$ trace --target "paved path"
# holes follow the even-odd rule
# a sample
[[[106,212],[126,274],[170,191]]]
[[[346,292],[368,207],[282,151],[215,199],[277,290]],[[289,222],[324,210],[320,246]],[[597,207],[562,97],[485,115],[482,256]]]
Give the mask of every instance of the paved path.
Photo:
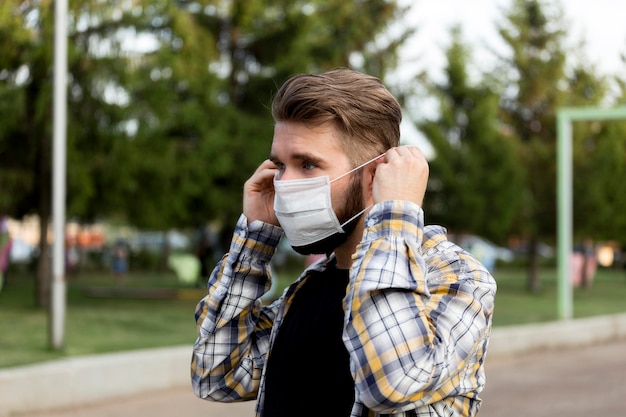
[[[514,359],[499,359],[490,362],[487,357],[487,384],[482,396],[484,401],[480,417],[552,417],[557,416],[580,417],[598,416],[607,417],[626,417],[626,339],[617,342],[605,343],[591,347],[561,350],[547,353],[526,354]]]
[[[479,417],[552,417],[557,416],[580,417],[596,416],[611,417],[626,417],[626,339],[619,341],[601,344],[589,347],[548,352],[527,354],[514,358],[495,358],[487,361],[487,387],[482,396],[484,404]],[[86,406],[49,412],[23,414],[19,417],[134,417],[139,416],[162,417],[252,417],[254,403],[232,404],[218,404],[197,399],[189,388],[181,388]]]

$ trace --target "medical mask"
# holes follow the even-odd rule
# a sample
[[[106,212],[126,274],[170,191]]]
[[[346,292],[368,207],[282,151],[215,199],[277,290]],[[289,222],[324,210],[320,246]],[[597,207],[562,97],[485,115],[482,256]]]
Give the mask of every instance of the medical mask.
[[[340,223],[332,207],[331,192],[331,183],[337,181],[385,155],[383,154],[362,164],[331,181],[328,176],[291,180],[280,180],[274,179],[274,187],[275,191],[274,206],[275,213],[292,247],[301,254],[324,253],[332,250],[347,240],[348,235],[346,227],[372,206],[367,207],[359,212],[343,223]],[[350,229],[354,229],[355,223]]]

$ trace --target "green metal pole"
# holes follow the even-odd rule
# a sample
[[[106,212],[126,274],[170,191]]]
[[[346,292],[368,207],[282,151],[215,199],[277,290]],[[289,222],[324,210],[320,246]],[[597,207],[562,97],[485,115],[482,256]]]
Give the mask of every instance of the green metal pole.
[[[572,226],[573,222],[572,215],[572,130],[571,121],[565,112],[559,112],[557,116],[557,162],[558,173],[557,177],[558,213],[558,222],[557,226],[558,234],[557,244],[558,278],[558,315],[560,319],[572,319],[572,293],[570,256],[572,248]]]
[[[560,109],[557,113],[557,204],[558,234],[557,238],[558,284],[558,314],[560,319],[569,319],[573,317],[573,294],[571,280],[571,268],[570,261],[573,243],[573,208],[572,175],[572,121],[595,120],[611,120],[626,119],[626,107],[618,107],[613,109],[591,108],[568,108]]]

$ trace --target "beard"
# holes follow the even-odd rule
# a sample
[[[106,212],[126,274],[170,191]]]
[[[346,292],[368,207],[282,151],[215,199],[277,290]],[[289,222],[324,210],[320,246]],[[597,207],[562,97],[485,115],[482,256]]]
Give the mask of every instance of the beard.
[[[340,209],[336,211],[337,218],[341,224],[343,224],[353,217],[355,217],[343,226],[343,233],[336,233],[318,241],[304,246],[291,246],[295,251],[303,255],[320,254],[330,255],[336,248],[346,242],[348,238],[352,235],[362,215],[356,215],[363,210],[363,200],[362,181],[360,176],[353,174],[347,193],[347,198],[344,204]]]

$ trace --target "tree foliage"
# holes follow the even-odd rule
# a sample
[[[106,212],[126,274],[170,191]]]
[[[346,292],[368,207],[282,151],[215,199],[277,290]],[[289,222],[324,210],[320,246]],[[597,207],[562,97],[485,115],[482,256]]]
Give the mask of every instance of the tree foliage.
[[[480,73],[476,82],[469,82],[470,52],[458,28],[452,31],[452,43],[446,55],[445,81],[441,84],[431,83],[430,93],[439,99],[438,118],[421,123],[420,127],[434,146],[436,155],[432,162],[428,197],[425,201],[427,215],[430,221],[447,225],[453,231],[476,233],[499,242],[506,237],[518,236],[528,245],[529,263],[528,288],[534,291],[540,288],[538,273],[538,246],[540,242],[556,244],[556,113],[561,107],[599,107],[611,102],[609,80],[585,60],[580,49],[566,47],[566,25],[559,2],[533,0],[514,0],[497,27],[509,53],[499,57],[494,71]],[[574,123],[574,222],[576,239],[590,237],[596,240],[623,240],[625,217],[616,210],[624,201],[624,173],[626,157],[624,134],[626,123],[611,121]],[[625,81],[618,76],[616,85],[624,90]]]
[[[586,238],[596,240],[609,240],[625,242],[624,236],[626,232],[625,224],[626,218],[620,215],[619,205],[624,203],[626,189],[621,179],[626,177],[626,120],[611,120],[609,121],[578,121],[573,124],[573,192],[574,240],[579,242]],[[578,67],[574,73],[573,81],[570,85],[571,99],[571,106],[606,107],[605,102],[609,101],[609,79],[597,76],[594,68],[585,69]]]
[[[556,113],[560,107],[605,107],[611,103],[609,80],[585,59],[580,47],[568,48],[565,42],[568,24],[563,17],[560,3],[535,0],[514,0],[506,19],[500,27],[500,34],[511,51],[511,56],[500,75],[500,81],[503,86],[501,118],[521,144],[521,162],[528,174],[527,181],[520,191],[526,197],[520,223],[520,235],[528,242],[529,264],[529,288],[536,291],[540,288],[537,247],[540,241],[554,244],[556,235],[556,158]],[[626,155],[623,137],[624,125],[611,121],[575,122],[573,139],[574,193],[574,231],[576,239],[618,240],[625,220],[614,207],[623,198],[624,187],[616,180],[623,171]]]
[[[538,272],[538,244],[543,241],[554,244],[556,233],[556,113],[560,107],[597,104],[605,89],[602,81],[594,78],[593,71],[581,65],[572,65],[567,58],[576,54],[565,46],[566,25],[560,4],[556,2],[549,3],[537,0],[514,0],[510,11],[506,14],[506,18],[499,27],[499,33],[512,53],[500,76],[502,85],[507,86],[503,91],[501,103],[501,119],[521,145],[520,161],[527,173],[525,183],[520,192],[525,198],[520,218],[519,234],[528,242],[529,264],[529,288],[534,291],[540,288]]]
[[[429,222],[445,225],[450,231],[458,233],[474,233],[504,244],[514,226],[514,221],[520,209],[521,197],[519,193],[523,173],[517,161],[517,147],[515,142],[501,131],[498,121],[498,94],[485,84],[473,85],[468,74],[469,48],[463,44],[460,27],[452,30],[452,43],[447,52],[446,80],[441,84],[434,83],[431,88],[432,94],[439,99],[439,119],[421,123],[420,128],[430,140],[436,155],[430,163],[430,176],[428,197],[425,201],[425,209]]]

